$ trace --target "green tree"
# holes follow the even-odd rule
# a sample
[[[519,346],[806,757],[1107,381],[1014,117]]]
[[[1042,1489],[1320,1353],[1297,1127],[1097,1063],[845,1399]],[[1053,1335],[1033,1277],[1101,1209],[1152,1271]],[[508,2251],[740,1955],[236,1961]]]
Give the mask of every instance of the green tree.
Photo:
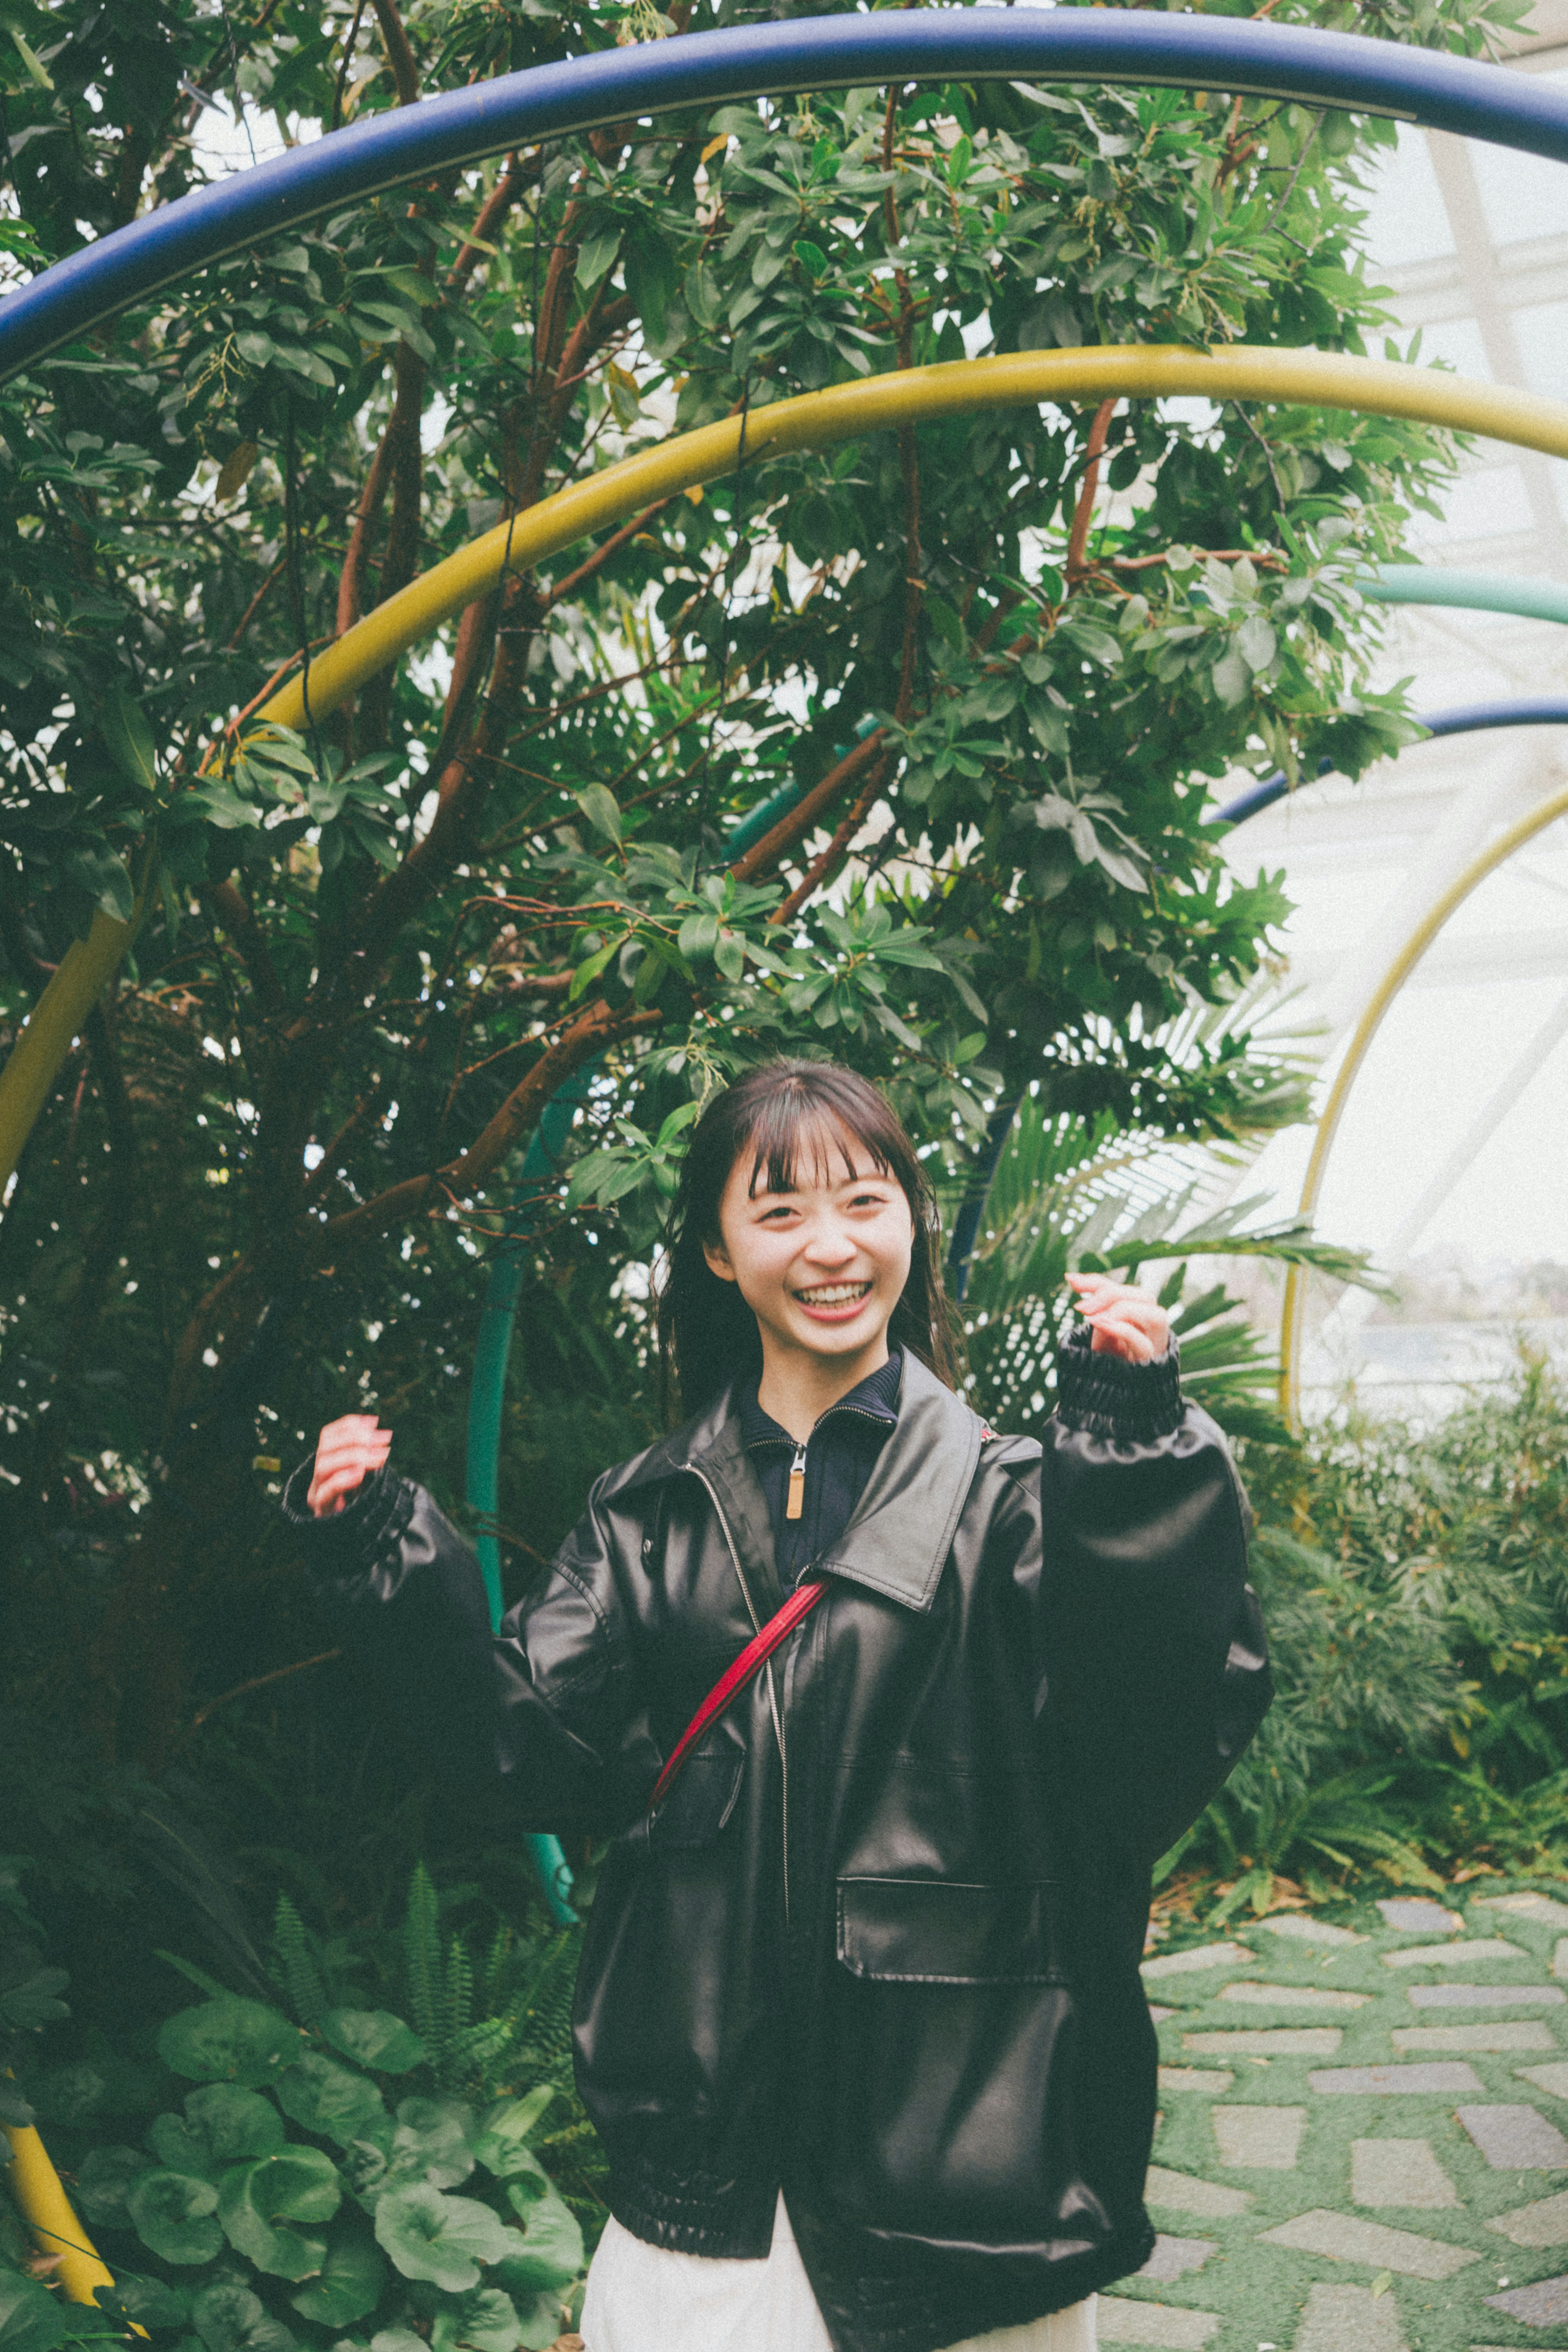
[[[1044,1110],[1193,1139],[1246,1130],[1275,1081],[1238,1029],[1207,1043],[1176,1016],[1228,997],[1257,971],[1283,904],[1277,879],[1228,880],[1205,801],[1228,766],[1361,765],[1408,735],[1398,700],[1366,690],[1376,628],[1353,585],[1444,481],[1453,452],[1423,426],[1301,410],[1032,410],[968,418],[747,469],[480,599],[440,640],[297,739],[250,721],[270,684],[472,534],[643,441],[859,374],[1041,344],[1170,340],[1363,347],[1385,323],[1359,246],[1364,160],[1390,131],[1270,101],[991,86],[851,92],[618,125],[429,182],[216,266],[15,381],[0,395],[5,1008],[14,1028],[92,910],[150,909],[120,982],[90,1020],[35,1134],[0,1234],[10,1599],[23,1691],[72,1694],[120,1752],[162,1764],[214,1692],[241,1682],[291,1621],[253,1468],[356,1392],[400,1413],[409,1454],[451,1482],[480,1258],[501,1223],[514,1151],[565,1076],[596,1065],[574,1204],[535,1235],[525,1448],[565,1432],[528,1502],[527,1557],[575,1507],[585,1454],[633,1441],[643,1349],[638,1283],[684,1121],[706,1086],[774,1049],[844,1053],[883,1081],[957,1186],[984,1148],[991,1107],[1035,1087]],[[199,8],[189,0],[14,2],[5,75],[12,255],[33,267],[209,174],[208,129],[236,93],[289,136],[511,68],[746,14],[584,8],[554,0]],[[1376,30],[1472,48],[1510,8],[1388,1]],[[730,866],[726,830],[788,783],[804,797]]]

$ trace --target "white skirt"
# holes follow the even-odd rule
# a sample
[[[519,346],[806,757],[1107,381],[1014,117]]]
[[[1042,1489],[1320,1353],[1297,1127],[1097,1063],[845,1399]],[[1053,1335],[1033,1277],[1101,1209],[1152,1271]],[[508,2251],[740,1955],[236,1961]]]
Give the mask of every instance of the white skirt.
[[[591,2265],[580,2324],[585,2352],[832,2352],[832,2346],[798,2251],[780,2194],[769,2255],[766,2260],[713,2258],[664,2251],[637,2239],[612,2218]],[[1096,2352],[1095,2298],[1027,2324],[994,2331],[951,2347],[949,2352]]]

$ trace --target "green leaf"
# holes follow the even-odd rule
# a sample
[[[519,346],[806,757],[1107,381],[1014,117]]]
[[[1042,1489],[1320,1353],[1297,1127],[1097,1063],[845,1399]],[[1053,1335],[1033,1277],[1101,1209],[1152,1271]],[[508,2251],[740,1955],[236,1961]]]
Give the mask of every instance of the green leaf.
[[[538,2170],[538,2160],[526,2144],[555,2097],[551,2084],[539,2084],[524,2097],[501,2100],[486,2114],[472,2149],[476,2160],[497,2177],[506,2178],[519,2172]]]
[[[719,933],[719,916],[712,908],[702,909],[687,917],[682,924],[677,939],[677,950],[686,961],[693,962],[711,953],[716,946]]]
[[[277,2078],[287,2060],[298,2053],[303,2036],[282,2014],[260,2003],[232,1995],[179,2013],[162,2027],[157,2044],[159,2054],[173,2072],[201,2080],[224,2081],[252,2088]]]
[[[308,2051],[281,2074],[276,2085],[277,2097],[286,2115],[307,2130],[322,2136],[345,2147],[363,2137],[387,2116],[382,2095],[374,2083],[319,2053]]]
[[[327,2011],[319,2022],[321,2034],[338,2052],[373,2072],[401,2075],[424,2062],[427,2053],[424,2042],[403,2021],[386,2011],[340,2008]]]
[[[101,731],[111,756],[127,779],[149,795],[155,792],[158,779],[155,746],[151,728],[141,707],[120,688],[105,696],[100,716]]]
[[[522,2252],[509,2253],[495,2275],[511,2291],[536,2291],[566,2285],[578,2274],[583,2265],[584,2252],[580,2226],[558,2192],[552,2191],[533,2200],[520,2196],[518,2184],[508,2184],[508,2199],[526,2224]]]
[[[297,2352],[297,2339],[267,2312],[258,2296],[237,2284],[220,2282],[204,2288],[193,2300],[192,2320],[206,2352]]]
[[[227,2084],[216,2084],[189,2094],[183,2104],[192,2134],[201,2136],[216,2164],[226,2165],[267,2155],[284,2145],[285,2135],[281,2122],[269,2102],[256,2092]]]
[[[576,1001],[603,971],[623,945],[630,934],[622,932],[608,941],[574,970],[569,991],[569,1001]]]
[[[600,783],[591,783],[577,792],[574,797],[591,824],[601,835],[617,843],[622,839],[621,809],[608,788]]]
[[[113,2289],[98,2288],[96,2299],[98,2309],[141,2331],[168,2332],[186,2327],[190,2319],[190,2294],[162,2280],[125,2272],[117,2266]]]
[[[144,2152],[120,2144],[91,2148],[76,2169],[76,2200],[87,2222],[102,2227],[123,2227],[128,2225],[127,2200],[131,2189],[153,2168]]]
[[[465,2102],[456,2099],[413,2097],[400,2103],[391,2147],[387,2186],[416,2184],[442,2189],[454,2188],[468,2178],[474,2168],[473,2112]]]
[[[445,2195],[434,2188],[422,2185],[395,2189],[382,2196],[376,2208],[375,2230],[378,2242],[403,2277],[427,2281],[450,2293],[460,2293],[479,2284],[480,2265],[500,2262],[516,2243],[516,2237],[487,2207],[473,2200]]]
[[[321,2236],[286,2226],[288,2222],[319,2223],[330,2219],[341,2201],[342,2185],[326,2152],[308,2146],[296,2146],[229,2170],[223,2179],[218,2205],[219,2220],[230,2243],[265,2273],[296,2282],[318,2274],[326,2260],[326,2242]]]
[[[214,2215],[218,2202],[218,2188],[210,2180],[166,2169],[156,2169],[144,2174],[126,2197],[127,2213],[143,2243],[162,2259],[181,2266],[207,2263],[222,2249],[223,2232]]]
[[[42,2283],[8,2269],[0,2269],[0,2352],[52,2352],[78,2325],[70,2306],[56,2297]]]
[[[442,2316],[449,2319],[453,2352],[463,2347],[465,2352],[515,2352],[523,2340],[523,2326],[511,2297],[498,2287],[481,2287],[465,2297],[458,2310]],[[443,2352],[438,2335],[432,2334],[433,2352]]]
[[[343,2328],[371,2313],[380,2300],[389,2276],[385,2260],[361,2221],[355,2220],[338,2228],[329,2236],[326,2259],[319,2275],[289,2297],[290,2306],[303,2317],[334,2330]]]

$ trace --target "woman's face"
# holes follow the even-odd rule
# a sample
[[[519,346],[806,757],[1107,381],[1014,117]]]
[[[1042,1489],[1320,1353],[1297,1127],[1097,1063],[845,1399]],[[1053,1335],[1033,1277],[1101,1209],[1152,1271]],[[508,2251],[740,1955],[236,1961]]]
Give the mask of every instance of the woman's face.
[[[886,1360],[885,1330],[909,1275],[915,1232],[910,1206],[898,1180],[880,1171],[866,1146],[835,1130],[823,1134],[814,1152],[803,1137],[791,1190],[776,1192],[764,1189],[768,1174],[744,1151],[732,1169],[719,1204],[719,1239],[704,1245],[709,1268],[721,1278],[734,1281],[758,1319],[766,1355],[774,1350],[832,1358],[868,1357],[868,1370]]]

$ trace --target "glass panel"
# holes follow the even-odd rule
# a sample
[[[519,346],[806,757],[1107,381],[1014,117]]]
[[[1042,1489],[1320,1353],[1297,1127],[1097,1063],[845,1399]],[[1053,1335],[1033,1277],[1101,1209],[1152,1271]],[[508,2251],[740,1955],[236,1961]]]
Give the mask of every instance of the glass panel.
[[[1475,140],[1469,146],[1488,228],[1499,246],[1568,234],[1568,166]],[[1568,89],[1568,69],[1529,78],[1560,91]]]
[[[1367,218],[1371,259],[1368,275],[1375,278],[1378,270],[1441,257],[1455,252],[1454,240],[1423,131],[1400,123],[1396,151],[1383,151],[1378,163],[1369,169]]]

